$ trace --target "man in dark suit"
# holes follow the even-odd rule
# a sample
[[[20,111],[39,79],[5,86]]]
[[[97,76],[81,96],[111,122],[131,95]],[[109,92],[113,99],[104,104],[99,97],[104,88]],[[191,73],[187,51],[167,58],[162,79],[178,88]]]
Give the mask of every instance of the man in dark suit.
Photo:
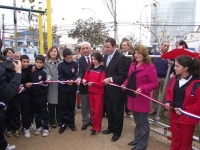
[[[91,46],[89,42],[84,42],[80,44],[82,45],[81,46],[82,56],[77,60],[79,63],[79,72],[77,82],[78,85],[80,85],[79,90],[81,101],[81,108],[82,120],[83,124],[81,130],[86,130],[89,125],[91,124],[91,120],[90,109],[88,97],[88,86],[83,85],[82,83],[80,84],[81,81],[84,76],[85,73],[88,67],[91,63],[91,54],[90,56],[91,50]]]
[[[121,45],[122,49],[122,53],[126,56],[128,68],[129,68],[132,61],[132,57],[127,57],[127,55],[132,55],[132,53],[130,51],[130,44],[128,40],[124,40],[126,41],[123,41]],[[125,112],[127,116],[130,116],[131,115],[131,111],[127,109],[127,95],[126,94],[124,95],[125,101]]]
[[[113,133],[113,135],[111,141],[115,142],[116,141],[118,140],[121,135],[122,130],[123,126],[124,108],[124,102],[125,104],[124,95],[124,91],[120,90],[122,89],[108,84],[111,82],[116,83],[114,84],[122,85],[127,75],[128,68],[126,60],[126,57],[121,53],[116,50],[116,43],[115,39],[111,38],[109,38],[105,41],[105,45],[106,53],[109,55],[105,55],[104,59],[105,73],[106,71],[105,77],[106,77],[103,81],[103,82],[106,86],[105,87],[105,95],[104,99],[105,101],[107,114],[108,120],[108,126],[107,130],[102,131],[103,134],[108,134]]]

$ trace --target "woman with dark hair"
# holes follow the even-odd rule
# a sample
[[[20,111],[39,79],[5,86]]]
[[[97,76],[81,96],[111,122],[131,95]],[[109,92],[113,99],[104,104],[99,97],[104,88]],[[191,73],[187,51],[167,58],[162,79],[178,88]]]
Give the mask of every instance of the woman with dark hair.
[[[175,60],[175,67],[174,69],[176,73],[176,75],[172,78],[170,83],[166,91],[166,101],[165,108],[169,110],[170,110],[170,125],[172,136],[172,143],[170,149],[171,150],[191,150],[192,148],[192,142],[193,134],[195,127],[195,125],[199,123],[199,120],[182,114],[178,109],[179,108],[189,113],[194,114],[198,116],[200,116],[200,68],[200,62],[198,59],[194,58],[194,59],[188,56],[183,55],[178,57]],[[174,109],[169,109],[172,107]]]
[[[4,57],[9,57],[10,59],[14,59],[14,57],[15,51],[11,48],[5,48],[3,52]]]
[[[92,116],[92,120],[93,128],[91,134],[92,135],[94,135],[98,134],[101,130],[101,125],[103,109],[103,102],[104,88],[104,84],[101,82],[103,81],[105,77],[105,73],[104,68],[101,64],[102,60],[102,55],[99,53],[101,52],[93,52],[91,56],[92,60],[92,64],[91,65],[86,72],[83,79],[83,83],[84,85],[88,85],[89,99],[90,107]]]
[[[187,44],[184,40],[180,40],[178,43],[178,46],[185,46],[186,49],[188,49],[188,45]]]
[[[150,110],[151,101],[147,98],[137,93],[141,93],[150,96],[150,92],[154,90],[158,87],[158,80],[156,71],[155,67],[152,63],[146,47],[140,44],[134,48],[133,53],[133,61],[130,66],[129,69],[128,75],[122,86],[122,90],[124,86],[125,87],[132,89],[136,91],[135,93],[131,91],[127,91],[127,95],[128,99],[127,104],[127,108],[133,112],[134,120],[136,125],[135,130],[134,136],[134,140],[127,144],[130,146],[136,146],[131,149],[134,150],[143,150],[147,148],[149,136],[150,128],[148,117]]]
[[[56,123],[60,124],[60,113],[58,105],[58,84],[49,84],[48,93],[48,104],[49,118],[49,122],[52,128],[56,128]],[[52,46],[48,51],[46,58],[45,64],[45,68],[47,72],[47,81],[50,80],[57,81],[57,72],[58,72],[57,68],[58,64],[62,59],[59,52],[57,47],[56,46]]]

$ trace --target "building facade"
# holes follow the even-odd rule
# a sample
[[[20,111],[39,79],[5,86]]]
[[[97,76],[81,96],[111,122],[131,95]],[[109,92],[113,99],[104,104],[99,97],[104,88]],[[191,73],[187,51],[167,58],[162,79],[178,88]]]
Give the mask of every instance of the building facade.
[[[175,37],[183,35],[187,33],[195,31],[195,24],[197,16],[196,17],[196,13],[197,5],[196,7],[197,0],[161,0],[157,5],[157,7],[152,6],[151,9],[151,24],[157,24],[157,26],[152,26],[152,32],[156,33],[160,40],[160,44],[163,41],[174,41]],[[155,36],[154,37],[152,33],[150,42],[153,43],[157,43]]]

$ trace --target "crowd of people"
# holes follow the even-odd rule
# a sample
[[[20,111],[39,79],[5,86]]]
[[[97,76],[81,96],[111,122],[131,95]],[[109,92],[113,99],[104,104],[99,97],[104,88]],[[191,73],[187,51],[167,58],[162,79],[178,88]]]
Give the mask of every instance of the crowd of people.
[[[4,60],[2,56],[0,59],[3,67],[0,68],[0,150],[11,150],[17,147],[7,144],[3,134],[9,137],[13,136],[18,137],[21,129],[24,133],[25,138],[30,138],[30,130],[35,130],[35,135],[49,136],[50,128],[55,128],[59,126],[58,134],[63,134],[68,126],[73,131],[77,131],[75,120],[75,111],[77,107],[81,108],[82,124],[81,130],[86,130],[89,125],[93,126],[90,135],[94,136],[102,132],[102,134],[113,134],[111,141],[116,142],[120,137],[123,129],[124,111],[128,116],[132,114],[136,125],[134,129],[134,139],[127,144],[134,147],[130,150],[142,150],[147,149],[150,131],[150,127],[148,119],[148,115],[156,114],[158,105],[157,103],[152,103],[148,98],[141,95],[141,93],[149,97],[154,90],[153,98],[158,99],[159,89],[162,93],[163,84],[167,73],[168,61],[160,58],[151,59],[145,46],[141,44],[136,45],[131,53],[129,41],[122,41],[122,53],[116,49],[116,41],[112,37],[105,40],[101,53],[97,51],[91,51],[91,46],[89,42],[85,42],[81,43],[80,48],[76,48],[73,55],[72,51],[68,48],[64,48],[61,55],[55,45],[47,50],[46,57],[38,54],[35,58],[35,64],[30,64],[29,56],[17,53],[11,48],[6,48],[3,52]],[[198,125],[198,120],[181,114],[178,107],[190,113],[200,116],[200,61],[184,55],[177,57],[171,73],[176,73],[170,81],[166,91],[165,105],[162,109],[162,116],[166,117],[170,111],[170,123],[172,135],[172,142],[169,150],[191,150],[192,144],[192,137],[196,123]],[[169,48],[169,43],[165,41],[161,43],[160,52],[155,52],[154,55],[161,55],[167,52]],[[103,116],[107,116],[108,124],[106,129],[102,130],[101,124]],[[126,55],[132,55],[132,57],[126,57]]]

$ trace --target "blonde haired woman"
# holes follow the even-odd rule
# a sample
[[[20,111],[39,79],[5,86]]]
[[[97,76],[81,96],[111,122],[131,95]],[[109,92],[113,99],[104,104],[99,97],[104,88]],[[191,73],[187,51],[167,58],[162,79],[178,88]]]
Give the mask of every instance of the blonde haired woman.
[[[48,104],[49,118],[49,122],[52,128],[56,128],[56,122],[57,122],[59,126],[60,122],[60,115],[58,104],[58,84],[57,84],[51,83],[53,84],[49,84],[48,100]],[[59,80],[57,78],[57,68],[58,64],[62,59],[59,52],[57,47],[56,46],[52,46],[48,51],[46,58],[45,64],[45,68],[47,72],[47,80],[51,80],[55,81]]]
[[[128,145],[133,146],[132,150],[143,150],[147,148],[149,136],[150,128],[148,118],[148,114],[150,111],[150,107],[151,101],[147,98],[139,94],[138,93],[140,93],[150,96],[150,92],[158,87],[158,82],[157,75],[155,67],[152,63],[150,58],[148,54],[148,51],[145,46],[144,46],[140,44],[134,48],[133,53],[133,61],[130,66],[129,69],[128,75],[125,81],[122,86],[125,87],[132,89],[139,92],[135,93],[131,91],[127,91],[127,98],[128,96],[127,107],[128,109],[133,111],[134,120],[136,125],[134,135],[134,140],[129,143],[128,144]]]

